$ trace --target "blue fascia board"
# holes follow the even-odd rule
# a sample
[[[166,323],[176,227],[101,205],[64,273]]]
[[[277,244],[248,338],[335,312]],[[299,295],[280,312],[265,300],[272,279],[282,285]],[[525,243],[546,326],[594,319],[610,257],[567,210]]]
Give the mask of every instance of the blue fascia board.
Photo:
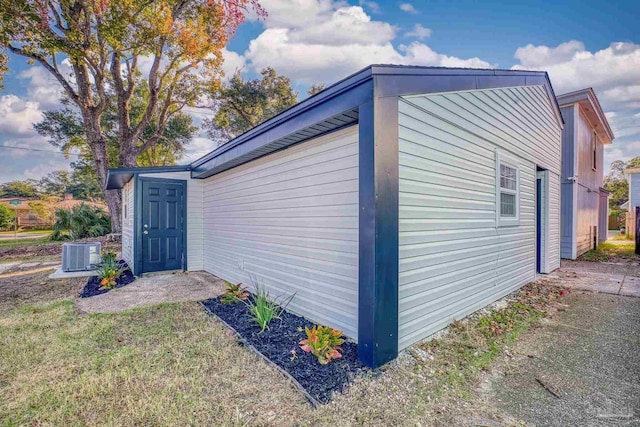
[[[122,189],[127,182],[129,182],[134,175],[153,173],[182,172],[190,171],[190,165],[173,165],[171,166],[147,167],[119,168],[112,168],[108,169],[107,177],[106,190],[111,190]]]

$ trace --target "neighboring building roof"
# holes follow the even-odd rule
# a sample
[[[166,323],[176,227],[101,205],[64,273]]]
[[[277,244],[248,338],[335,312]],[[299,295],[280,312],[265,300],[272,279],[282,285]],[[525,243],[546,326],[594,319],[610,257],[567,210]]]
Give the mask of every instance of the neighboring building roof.
[[[635,174],[636,173],[640,173],[640,167],[636,167],[638,168],[628,168],[624,170],[624,174],[627,175]]]
[[[600,139],[605,144],[611,144],[615,137],[609,123],[596,95],[592,88],[586,88],[580,90],[560,95],[557,98],[559,104],[563,107],[572,104],[578,104],[584,112]]]
[[[260,124],[190,164],[180,167],[190,171],[192,178],[205,178],[306,140],[359,122],[359,106],[373,101],[374,97],[404,96],[416,94],[446,92],[537,85],[545,86],[548,97],[559,123],[563,124],[560,110],[547,73],[538,71],[481,69],[387,65],[371,65],[345,78]],[[173,171],[168,168],[159,168],[149,172],[146,168],[130,168],[126,169],[110,169],[106,189],[120,189],[134,174]]]
[[[618,206],[622,209],[627,209],[629,205],[629,201],[627,201],[625,202]]]

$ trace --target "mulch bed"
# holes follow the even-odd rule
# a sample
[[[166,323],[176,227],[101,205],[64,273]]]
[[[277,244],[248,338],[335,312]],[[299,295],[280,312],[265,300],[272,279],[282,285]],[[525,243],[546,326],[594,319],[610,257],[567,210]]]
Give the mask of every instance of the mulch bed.
[[[341,346],[343,350],[343,357],[332,361],[326,365],[321,365],[314,356],[301,350],[299,345],[299,341],[306,338],[304,327],[311,328],[314,324],[304,318],[285,311],[281,314],[281,319],[277,319],[271,322],[268,329],[261,333],[259,328],[251,318],[247,305],[241,302],[233,304],[222,304],[219,297],[206,300],[201,302],[207,312],[215,315],[233,329],[244,340],[268,360],[292,377],[305,392],[313,404],[330,402],[333,392],[342,392],[355,377],[358,372],[368,369],[359,362],[357,355],[357,344],[352,342],[346,342]]]
[[[120,288],[129,284],[133,282],[135,278],[125,262],[123,261],[118,261],[118,264],[126,268],[123,272],[121,276],[116,280],[116,287],[109,289],[101,289],[101,285],[100,280],[97,276],[93,276],[89,278],[87,283],[80,294],[80,298],[85,298],[106,293],[110,291],[111,289]]]

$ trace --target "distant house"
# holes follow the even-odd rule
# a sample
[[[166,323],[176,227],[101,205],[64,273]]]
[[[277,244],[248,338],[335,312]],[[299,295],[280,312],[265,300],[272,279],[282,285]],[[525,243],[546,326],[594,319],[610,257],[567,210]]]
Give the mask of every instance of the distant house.
[[[342,329],[347,336],[357,339],[360,359],[369,366],[378,366],[392,359],[401,350],[528,283],[560,266],[560,192],[562,116],[546,72],[461,69],[372,65],[319,92],[188,165],[156,168],[110,169],[106,189],[122,189],[123,205],[122,254],[136,274],[166,270],[204,270],[231,282],[251,285],[253,276],[274,295],[296,295],[287,308],[318,323]]]
[[[11,197],[9,198],[0,198],[0,204],[6,205],[16,212],[18,220],[18,227],[22,229],[40,229],[49,227],[53,224],[50,219],[40,217],[32,205],[42,201],[35,198]],[[66,194],[63,198],[52,203],[51,210],[70,210],[81,204],[85,204],[102,209],[106,209],[104,205],[99,203],[75,199],[72,194]],[[20,204],[11,204],[10,201],[20,201]]]
[[[5,205],[11,209],[16,214],[18,227],[23,229],[36,228],[45,228],[51,225],[49,222],[42,219],[38,216],[30,205],[30,202],[36,201],[38,199],[19,197],[10,197],[8,198],[0,198],[0,204]],[[12,202],[20,202],[20,204],[10,203]]]
[[[561,257],[569,259],[574,259],[591,249],[595,248],[598,243],[607,239],[608,219],[608,193],[603,187],[603,147],[612,143],[614,136],[606,117],[593,90],[589,88],[561,95],[557,97],[565,124],[562,135],[562,186]]]
[[[625,204],[621,205],[630,212],[635,212],[636,207],[640,206],[640,168],[629,168],[624,171],[625,178],[627,179],[629,191],[628,196],[628,200]]]

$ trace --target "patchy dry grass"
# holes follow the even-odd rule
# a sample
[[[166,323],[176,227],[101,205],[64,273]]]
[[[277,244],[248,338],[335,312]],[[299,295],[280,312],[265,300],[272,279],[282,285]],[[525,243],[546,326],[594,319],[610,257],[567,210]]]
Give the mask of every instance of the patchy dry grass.
[[[578,258],[579,261],[602,262],[629,261],[637,259],[637,256],[634,251],[635,249],[634,245],[626,245],[603,242],[599,244],[596,250],[591,250],[585,253]]]
[[[608,240],[619,241],[632,241],[633,239],[633,238],[627,235],[621,234],[617,234],[608,238]]]
[[[378,372],[358,379],[345,394],[336,397],[333,402],[314,410],[284,377],[254,354],[238,345],[236,339],[218,322],[208,317],[196,303],[166,304],[114,314],[78,316],[69,300],[39,305],[28,304],[9,310],[0,311],[0,418],[0,424],[71,425],[121,424],[170,425],[416,425],[446,425],[481,415],[507,424],[518,424],[475,401],[473,397],[479,374],[491,366],[491,361],[541,317],[560,295],[558,289],[531,284],[525,287],[503,308],[487,310],[453,326],[438,338],[415,346]],[[71,286],[66,290],[70,295],[77,290]]]
[[[235,339],[221,326],[207,317],[196,303],[163,305],[116,314],[77,317],[70,301],[38,306],[26,306],[0,318],[0,388],[3,398],[0,404],[0,420],[9,425],[35,424],[58,425],[220,425],[275,424],[276,410],[291,405],[306,408],[304,400],[287,381],[253,354],[238,346]]]

